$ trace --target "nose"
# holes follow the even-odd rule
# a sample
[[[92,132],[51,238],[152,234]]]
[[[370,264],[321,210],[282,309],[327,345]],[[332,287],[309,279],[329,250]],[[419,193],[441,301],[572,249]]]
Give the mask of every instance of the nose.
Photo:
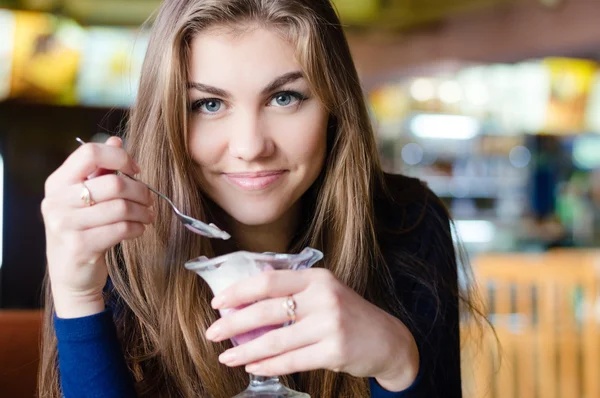
[[[238,115],[239,120],[232,126],[233,130],[230,134],[229,147],[230,156],[249,162],[259,159],[268,157],[272,155],[275,149],[274,143],[272,139],[269,135],[266,126],[261,121],[260,116],[249,112],[241,112]]]

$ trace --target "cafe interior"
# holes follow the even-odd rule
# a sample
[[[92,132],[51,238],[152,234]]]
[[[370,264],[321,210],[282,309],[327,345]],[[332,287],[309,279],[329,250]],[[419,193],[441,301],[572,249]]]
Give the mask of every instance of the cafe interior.
[[[344,24],[375,126],[380,157],[385,171],[421,178],[446,204],[454,220],[453,239],[464,248],[474,275],[459,275],[461,283],[475,291],[478,309],[486,316],[486,323],[465,318],[461,325],[463,393],[466,398],[600,398],[600,140],[600,0],[334,0],[335,5]],[[0,0],[0,397],[30,397],[35,395],[42,305],[42,285],[46,268],[44,228],[40,208],[46,178],[78,146],[73,137],[100,143],[125,128],[129,107],[133,103],[148,39],[148,26],[160,0]]]

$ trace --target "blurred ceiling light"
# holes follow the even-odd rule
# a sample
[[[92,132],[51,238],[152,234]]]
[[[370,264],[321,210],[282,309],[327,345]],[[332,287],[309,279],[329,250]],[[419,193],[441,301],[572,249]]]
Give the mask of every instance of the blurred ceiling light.
[[[480,130],[480,125],[478,121],[471,117],[459,115],[433,114],[419,114],[412,117],[410,124],[410,129],[414,135],[423,138],[452,139],[457,140],[468,140],[478,135]]]
[[[468,243],[488,243],[494,240],[496,233],[496,227],[492,222],[484,220],[457,220],[454,224],[453,233],[454,239],[457,240],[457,237],[461,242]]]
[[[488,91],[485,85],[480,83],[474,83],[468,85],[465,90],[465,95],[467,102],[473,105],[478,106],[483,106],[487,104],[490,100]]]
[[[457,82],[453,81],[446,81],[440,85],[439,90],[439,96],[442,101],[449,104],[454,104],[460,102],[462,98],[462,90],[460,86]]]
[[[516,146],[510,151],[509,155],[509,159],[512,165],[517,168],[523,168],[529,165],[532,157],[531,153],[527,147],[521,146]]]
[[[416,100],[421,102],[425,102],[430,100],[434,98],[436,93],[435,86],[431,79],[423,78],[417,78],[412,84],[410,90],[412,97]]]

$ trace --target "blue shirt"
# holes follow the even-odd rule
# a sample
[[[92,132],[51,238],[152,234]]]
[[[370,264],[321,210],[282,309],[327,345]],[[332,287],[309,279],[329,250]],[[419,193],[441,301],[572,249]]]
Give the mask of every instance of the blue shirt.
[[[369,379],[372,398],[461,398],[460,359],[456,259],[450,231],[448,215],[438,198],[416,180],[396,176],[394,188],[400,188],[397,195],[408,203],[390,205],[380,204],[377,209],[386,233],[379,236],[380,244],[394,282],[394,289],[407,314],[396,314],[407,326],[416,340],[420,357],[420,368],[414,384],[402,392],[388,392],[373,379]],[[65,398],[123,398],[136,397],[133,381],[123,356],[110,309],[101,313],[87,317],[72,319],[62,319],[55,317],[54,323],[58,344],[59,367],[62,390]],[[437,282],[436,294],[405,273],[402,265],[396,259],[399,252],[415,257],[428,267],[428,277]],[[407,198],[415,192],[421,192],[413,202]],[[398,232],[390,233],[391,228]]]
[[[75,319],[65,319],[55,318],[55,326],[58,339],[58,347],[62,392],[66,398],[123,398],[136,397],[133,381],[125,363],[112,319],[112,313],[109,309],[99,314]],[[376,398],[411,397],[407,391],[399,393],[389,392],[380,387],[374,379],[370,379],[371,391],[371,397]]]

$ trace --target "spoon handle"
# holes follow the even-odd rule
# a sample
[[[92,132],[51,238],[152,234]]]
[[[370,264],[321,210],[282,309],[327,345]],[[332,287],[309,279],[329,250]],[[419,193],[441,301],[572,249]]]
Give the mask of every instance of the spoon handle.
[[[125,176],[144,185],[151,191],[163,199],[166,200],[177,213],[180,213],[171,200],[167,197],[149,185],[142,181],[128,174],[124,173],[120,171],[116,171],[116,174],[119,175]],[[77,136],[76,140],[79,144],[83,145],[87,143],[78,137]]]
[[[219,238],[225,240],[229,239],[230,235],[213,224],[208,224],[185,215],[179,211],[179,210],[169,198],[144,182],[130,175],[119,171],[114,172],[118,175],[127,177],[146,186],[151,191],[167,202],[178,217],[184,224],[189,229],[196,233],[212,238]],[[83,140],[77,137],[76,141],[82,145],[86,144]]]

